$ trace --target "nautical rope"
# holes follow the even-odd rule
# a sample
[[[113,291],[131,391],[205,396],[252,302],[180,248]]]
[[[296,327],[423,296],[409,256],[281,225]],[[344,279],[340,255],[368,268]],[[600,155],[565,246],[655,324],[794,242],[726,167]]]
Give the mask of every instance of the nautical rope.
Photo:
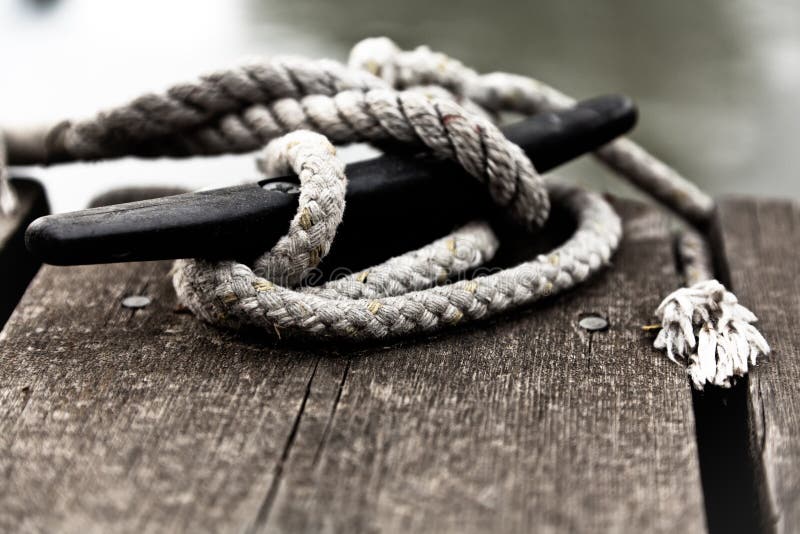
[[[708,249],[702,236],[691,228],[682,233],[678,242],[678,255],[682,265],[687,287],[679,289],[667,297],[656,310],[656,315],[661,321],[662,327],[654,343],[655,347],[665,351],[668,357],[675,363],[678,357],[688,363],[687,373],[696,389],[702,389],[706,383],[728,388],[735,382],[735,377],[747,375],[748,365],[755,365],[758,356],[767,354],[771,351],[765,339],[752,324],[756,319],[754,314],[739,303],[735,295],[712,277],[713,270]]]
[[[267,175],[294,171],[300,178],[299,208],[285,237],[249,266],[235,261],[181,260],[175,263],[173,281],[179,300],[204,321],[231,327],[254,326],[283,337],[294,335],[322,338],[374,339],[423,332],[508,311],[565,290],[581,282],[606,265],[619,244],[622,229],[618,216],[600,195],[540,177],[523,151],[505,138],[491,120],[503,111],[525,114],[571,107],[575,100],[536,80],[506,73],[479,74],[455,60],[424,47],[402,52],[392,41],[382,38],[362,41],[352,50],[348,67],[333,61],[278,58],[204,76],[197,81],[174,86],[162,94],[147,94],[125,105],[78,122],[67,121],[31,133],[6,132],[8,151],[13,163],[44,163],[125,156],[180,156],[253,151],[267,145],[258,164]],[[577,220],[576,232],[557,249],[512,268],[466,280],[461,277],[492,258],[499,243],[486,222],[473,222],[422,248],[317,287],[301,287],[304,279],[328,252],[345,209],[346,177],[333,145],[358,141],[385,146],[408,144],[457,162],[467,173],[486,184],[489,195],[519,224],[530,231],[544,224],[552,202],[566,208]],[[686,363],[695,388],[708,383],[727,385],[769,348],[750,324],[754,320],[716,280],[673,293],[657,311],[664,324],[655,344]],[[596,157],[696,226],[709,223],[714,202],[699,189],[628,139],[617,140],[597,151]],[[740,349],[737,358],[719,356]]]

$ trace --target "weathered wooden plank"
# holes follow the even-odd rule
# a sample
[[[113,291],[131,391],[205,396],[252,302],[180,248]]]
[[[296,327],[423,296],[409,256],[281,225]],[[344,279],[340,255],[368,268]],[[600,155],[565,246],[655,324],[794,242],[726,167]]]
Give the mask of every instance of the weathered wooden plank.
[[[419,342],[343,355],[319,368],[270,512],[262,515],[263,526],[280,531],[397,531],[465,532],[498,531],[575,532],[702,532],[705,524],[690,391],[683,371],[651,348],[651,337],[641,332],[661,298],[679,284],[666,221],[651,208],[625,206],[627,236],[613,267],[587,286],[526,313]],[[578,328],[578,319],[588,311],[609,317],[610,330],[590,334]]]
[[[7,216],[0,215],[0,282],[0,325],[4,324],[18,302],[24,291],[40,264],[26,252],[24,244],[24,232],[27,227],[34,219],[47,213],[48,209],[44,191],[40,185],[30,180],[14,180],[13,185],[19,201],[17,209],[13,215]]]
[[[770,509],[767,521],[779,532],[793,532],[800,528],[800,362],[800,335],[797,328],[800,323],[800,201],[726,199],[719,204],[719,233],[732,287],[741,301],[759,317],[759,328],[771,345],[773,353],[749,374],[749,425],[752,432],[752,451],[756,461],[761,463],[766,484],[764,488]]]
[[[649,348],[651,339],[640,332],[661,297],[678,284],[666,222],[651,209],[627,205],[627,237],[615,266],[590,284],[528,312],[429,339],[391,344],[387,349],[317,348],[303,353],[220,332],[175,309],[166,263],[42,269],[0,337],[0,464],[5,490],[0,496],[0,530],[119,531],[200,530],[408,530],[669,531],[704,531],[705,525],[689,389],[683,371]],[[610,330],[589,335],[576,325],[582,312],[598,312],[610,317]],[[121,308],[122,298],[146,293],[154,303],[137,311]]]
[[[3,490],[0,494],[0,531],[84,532],[223,531],[239,530],[253,520],[267,493],[315,367],[315,357],[286,350],[279,351],[230,337],[201,324],[188,315],[176,313],[166,263],[68,268],[43,267],[3,332],[0,347],[0,470],[3,475]],[[120,306],[123,297],[134,294],[151,296],[152,305],[135,311]]]

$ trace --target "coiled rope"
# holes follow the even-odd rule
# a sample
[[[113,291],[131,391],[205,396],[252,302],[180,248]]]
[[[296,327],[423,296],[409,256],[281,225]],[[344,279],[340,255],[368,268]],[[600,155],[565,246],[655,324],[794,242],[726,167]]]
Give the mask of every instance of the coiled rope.
[[[28,132],[6,132],[6,141],[13,162],[44,163],[125,156],[179,156],[250,152],[267,144],[259,163],[265,174],[296,172],[301,182],[298,210],[285,237],[250,266],[232,261],[182,260],[176,262],[173,281],[179,300],[205,321],[230,327],[255,326],[282,337],[295,335],[325,338],[372,339],[423,332],[511,310],[577,285],[607,264],[619,244],[622,229],[618,216],[600,195],[541,178],[521,149],[504,138],[490,118],[501,112],[528,114],[571,107],[575,101],[552,88],[530,78],[503,73],[481,75],[448,57],[424,47],[404,52],[387,38],[363,40],[353,48],[348,67],[333,61],[282,58],[207,75],[197,81],[174,86],[162,94],[148,94],[92,118]],[[361,141],[377,144],[411,144],[457,162],[466,172],[485,183],[491,198],[525,229],[534,230],[547,219],[551,202],[563,205],[577,220],[577,230],[564,244],[549,253],[500,272],[445,284],[492,258],[498,242],[486,222],[474,222],[418,250],[393,258],[378,266],[314,287],[297,287],[328,252],[344,212],[346,177],[333,145]],[[673,359],[683,359],[696,388],[708,383],[727,385],[770,349],[750,323],[756,319],[718,283],[703,282],[672,294],[657,311],[664,327],[655,343]],[[707,223],[713,211],[713,200],[630,140],[619,139],[595,153],[600,160],[693,224]]]

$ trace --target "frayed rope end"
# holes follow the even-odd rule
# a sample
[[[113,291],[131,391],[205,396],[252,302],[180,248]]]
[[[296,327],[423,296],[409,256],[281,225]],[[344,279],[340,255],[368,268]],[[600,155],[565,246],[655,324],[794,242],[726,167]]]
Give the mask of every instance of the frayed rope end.
[[[758,357],[769,354],[770,348],[763,336],[752,324],[757,319],[751,311],[739,304],[737,297],[716,280],[708,280],[677,290],[664,299],[656,311],[656,315],[661,322],[661,330],[654,342],[654,347],[666,351],[667,356],[677,364],[680,360],[688,365],[687,371],[694,387],[701,391],[707,383],[726,388],[735,383],[736,378],[747,374],[749,366],[754,366]]]

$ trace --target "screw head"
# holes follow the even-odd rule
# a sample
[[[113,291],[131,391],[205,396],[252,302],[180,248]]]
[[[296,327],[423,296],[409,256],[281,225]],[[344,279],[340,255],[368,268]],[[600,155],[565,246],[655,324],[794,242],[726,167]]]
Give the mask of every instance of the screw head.
[[[607,329],[609,325],[608,320],[604,317],[595,313],[586,313],[588,314],[583,314],[579,320],[579,326],[584,329],[591,332],[596,331],[602,331]]]
[[[140,295],[136,295],[134,296],[130,296],[122,300],[122,306],[128,308],[132,309],[136,309],[143,308],[147,306],[151,303],[151,299],[149,297]]]

